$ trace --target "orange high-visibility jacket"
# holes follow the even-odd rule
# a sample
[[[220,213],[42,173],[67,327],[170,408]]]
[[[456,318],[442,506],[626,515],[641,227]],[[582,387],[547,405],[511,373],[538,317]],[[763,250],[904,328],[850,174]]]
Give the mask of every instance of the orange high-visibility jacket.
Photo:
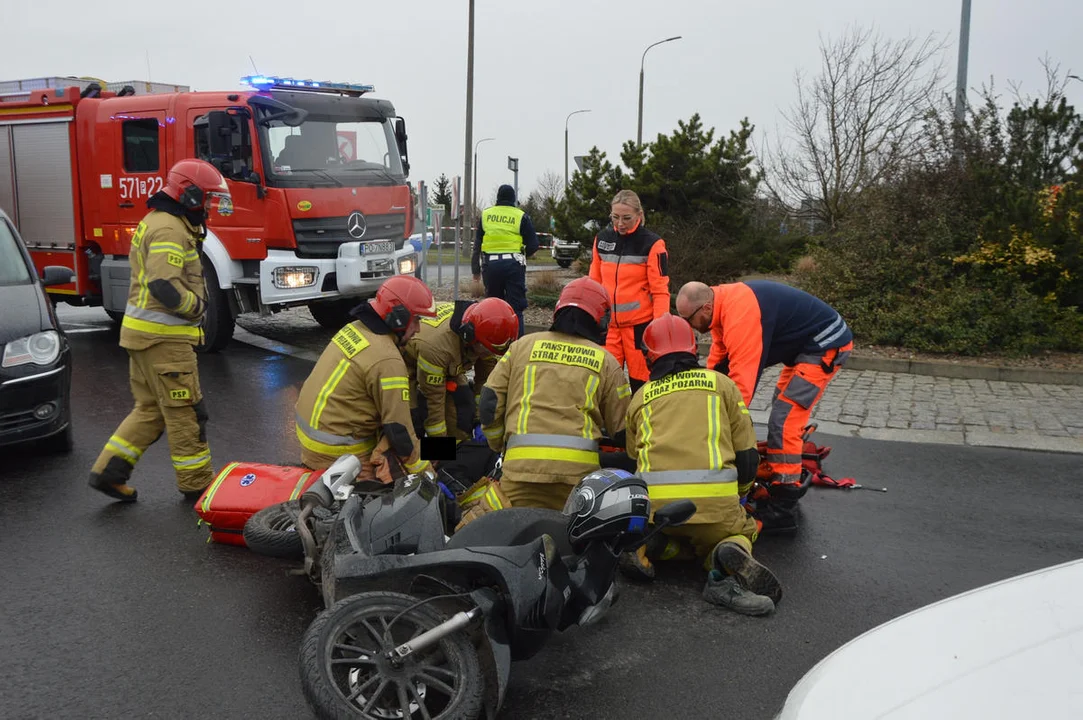
[[[664,240],[657,234],[645,229],[641,223],[630,233],[622,236],[610,227],[596,235],[590,269],[590,277],[603,285],[611,295],[612,309],[611,324],[616,327],[630,327],[646,323],[670,312],[670,298],[668,268],[668,255]]]

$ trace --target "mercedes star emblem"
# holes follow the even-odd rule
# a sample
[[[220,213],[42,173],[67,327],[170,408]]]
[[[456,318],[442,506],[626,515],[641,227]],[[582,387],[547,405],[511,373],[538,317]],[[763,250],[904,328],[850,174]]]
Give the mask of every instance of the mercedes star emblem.
[[[365,218],[360,211],[355,211],[348,216],[347,221],[347,231],[350,236],[355,239],[359,239],[363,237],[367,229],[367,223]]]

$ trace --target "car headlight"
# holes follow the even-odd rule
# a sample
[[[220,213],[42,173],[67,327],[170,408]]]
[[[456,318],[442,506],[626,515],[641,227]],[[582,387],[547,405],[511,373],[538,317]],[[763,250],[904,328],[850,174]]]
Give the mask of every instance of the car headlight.
[[[417,268],[416,259],[416,255],[410,255],[399,260],[399,274],[413,274]]]
[[[13,340],[5,346],[1,366],[10,367],[31,363],[42,365],[48,365],[54,362],[60,354],[60,337],[56,331],[49,330]]]

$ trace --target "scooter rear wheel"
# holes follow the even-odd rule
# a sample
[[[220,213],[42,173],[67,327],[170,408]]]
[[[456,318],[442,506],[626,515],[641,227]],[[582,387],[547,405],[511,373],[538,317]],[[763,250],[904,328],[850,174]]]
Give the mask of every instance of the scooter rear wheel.
[[[394,665],[383,656],[392,648],[448,620],[432,603],[417,606],[419,598],[394,592],[376,591],[350,596],[324,611],[311,624],[303,637],[300,658],[301,681],[306,699],[318,718],[325,720],[367,719],[378,720],[428,718],[435,720],[475,720],[482,711],[484,685],[475,648],[466,632],[459,631]]]

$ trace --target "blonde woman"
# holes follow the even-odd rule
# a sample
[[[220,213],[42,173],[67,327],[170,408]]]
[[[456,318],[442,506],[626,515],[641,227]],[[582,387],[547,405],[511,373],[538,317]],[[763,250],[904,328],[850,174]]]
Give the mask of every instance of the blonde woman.
[[[612,315],[606,339],[606,348],[627,370],[633,392],[650,378],[641,343],[644,330],[651,321],[670,312],[670,298],[667,249],[664,240],[657,234],[644,227],[644,215],[638,194],[630,190],[620,190],[611,201],[610,226],[599,232],[595,239],[589,276],[604,286],[612,302]]]

